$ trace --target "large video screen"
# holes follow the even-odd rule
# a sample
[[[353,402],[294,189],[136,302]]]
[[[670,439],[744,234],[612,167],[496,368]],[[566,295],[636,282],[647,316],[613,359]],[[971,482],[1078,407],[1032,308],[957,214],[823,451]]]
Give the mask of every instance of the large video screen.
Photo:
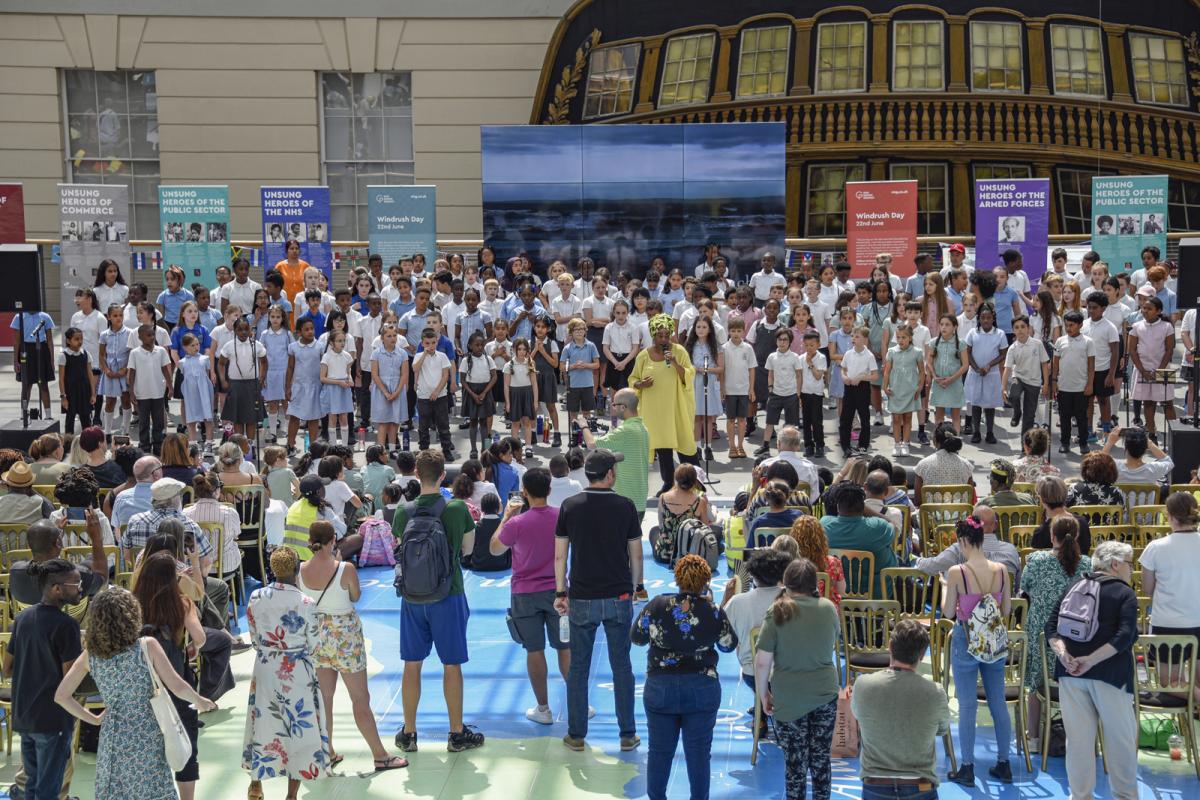
[[[669,268],[684,267],[686,275],[702,261],[705,242],[718,242],[734,277],[752,274],[763,252],[771,250],[781,255],[785,232],[785,123],[719,123],[667,125],[493,126],[482,127],[483,222],[484,238],[502,260],[525,251],[541,273],[557,258],[572,266],[584,254],[612,271],[627,270],[640,277],[655,256],[662,256]]]

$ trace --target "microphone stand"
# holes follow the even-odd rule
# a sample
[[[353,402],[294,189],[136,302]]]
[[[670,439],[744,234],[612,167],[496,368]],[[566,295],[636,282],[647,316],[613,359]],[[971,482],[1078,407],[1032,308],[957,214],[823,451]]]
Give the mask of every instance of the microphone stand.
[[[23,303],[17,301],[18,328],[17,351],[16,361],[14,365],[16,369],[20,370],[21,378],[21,414],[23,429],[29,429],[29,398],[30,390],[29,375],[27,367],[27,348],[24,341],[24,318]]]
[[[703,429],[702,440],[704,444],[705,474],[709,473],[711,462],[713,455],[711,445],[711,429],[708,418],[709,358],[705,355],[704,362],[704,369],[702,385],[703,391]]]

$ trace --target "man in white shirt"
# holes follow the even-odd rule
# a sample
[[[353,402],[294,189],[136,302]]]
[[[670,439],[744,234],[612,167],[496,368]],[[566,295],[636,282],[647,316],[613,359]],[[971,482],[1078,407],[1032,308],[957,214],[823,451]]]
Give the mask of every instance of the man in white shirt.
[[[754,294],[756,307],[761,308],[770,296],[770,291],[773,286],[786,287],[787,281],[784,275],[775,271],[776,257],[772,252],[765,253],[761,260],[762,269],[750,276],[749,285]]]
[[[254,306],[254,298],[257,291],[262,288],[261,285],[249,279],[250,264],[246,258],[237,258],[233,265],[235,278],[218,289],[219,307],[223,314],[226,305],[236,305],[246,314],[250,314]]]
[[[891,490],[891,476],[883,470],[876,470],[868,474],[864,486],[866,496],[865,507],[877,513],[888,521],[892,526],[897,536],[907,536],[908,532],[903,531],[903,513],[900,509],[888,506],[885,501]],[[911,552],[906,546],[905,552]]]
[[[794,467],[801,482],[807,483],[810,488],[809,499],[814,503],[820,498],[820,481],[816,466],[799,452],[803,444],[803,439],[800,429],[793,425],[786,425],[779,430],[778,437],[779,454],[762,462],[760,466],[764,472],[772,464],[780,460],[788,462]]]

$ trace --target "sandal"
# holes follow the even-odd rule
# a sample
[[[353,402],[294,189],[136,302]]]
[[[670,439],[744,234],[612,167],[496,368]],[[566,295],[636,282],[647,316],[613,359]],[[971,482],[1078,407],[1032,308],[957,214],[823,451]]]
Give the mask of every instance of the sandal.
[[[374,762],[375,771],[378,772],[402,768],[405,768],[410,765],[407,759],[397,756],[389,756],[383,759],[375,759]]]
[[[344,761],[344,756],[341,754],[334,754],[329,761],[328,767],[331,768],[335,767]]]
[[[248,800],[263,800],[264,795],[261,782],[257,781],[252,781],[248,789],[247,796]]]

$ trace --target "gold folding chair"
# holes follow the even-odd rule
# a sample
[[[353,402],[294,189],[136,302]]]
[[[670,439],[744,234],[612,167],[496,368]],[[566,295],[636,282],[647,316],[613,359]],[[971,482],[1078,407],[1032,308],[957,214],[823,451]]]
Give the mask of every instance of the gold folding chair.
[[[1090,527],[1094,528],[1098,526],[1119,526],[1124,524],[1125,506],[1119,505],[1077,505],[1069,507],[1069,511],[1076,515],[1085,517],[1088,521]]]
[[[1020,550],[1026,548],[1031,548],[1031,542],[1037,526],[1027,525],[1011,525],[1008,531],[1008,541]]]
[[[241,558],[233,570],[226,571],[224,563],[224,555],[226,538],[224,523],[216,522],[199,522],[198,525],[207,535],[216,555],[214,562],[217,577],[228,585],[230,590],[230,597],[236,614],[237,602],[237,588],[242,577]]]
[[[12,550],[23,549],[27,548],[26,532],[29,526],[22,523],[0,523],[0,557]]]
[[[852,685],[855,675],[859,673],[865,674],[886,669],[890,663],[889,642],[894,628],[900,617],[900,607],[897,601],[842,598],[841,607],[843,654],[848,683]]]
[[[1044,508],[1039,505],[1016,505],[1012,506],[994,506],[993,508],[998,518],[998,537],[1002,540],[1011,543],[1009,532],[1012,526],[1027,526],[1038,527],[1044,520]]]
[[[847,549],[835,549],[831,548],[828,554],[841,560],[846,583],[845,597],[868,599],[872,598],[874,590],[875,558],[871,551]]]
[[[1141,635],[1134,645],[1133,654],[1137,686],[1136,705],[1139,722],[1142,716],[1160,717],[1165,716],[1172,719],[1184,740],[1188,761],[1192,763],[1198,779],[1200,776],[1200,757],[1194,725],[1197,654],[1198,643],[1196,637],[1191,636]]]
[[[817,572],[818,586],[821,592],[821,596],[832,601],[834,586],[827,572]]]
[[[940,605],[941,581],[939,575],[930,575],[914,568],[893,567],[883,569],[881,573],[884,589],[884,596],[898,602],[900,609],[900,617],[915,619],[927,626],[933,626]]]
[[[947,697],[949,697],[951,676],[949,640],[954,628],[954,621],[944,618],[939,618],[930,629],[931,654],[931,674],[933,681],[941,686]],[[951,771],[957,771],[957,764],[951,730],[948,729],[942,738],[945,752],[950,763]]]
[[[752,766],[756,765],[760,738],[760,730],[763,710],[757,689],[754,693],[754,706],[752,744],[752,749],[750,761]],[[752,657],[752,664],[756,660],[758,639],[761,633],[761,625],[750,629],[750,641]]]
[[[1090,527],[1091,540],[1093,549],[1102,542],[1109,541],[1132,543],[1136,535],[1136,529],[1131,525],[1097,525]]]
[[[1031,482],[1015,482],[1012,486],[1012,491],[1036,496],[1035,484]]]
[[[1129,525],[1139,527],[1145,526],[1169,526],[1165,504],[1135,505],[1129,508]]]
[[[1140,635],[1150,635],[1152,601],[1151,597],[1137,596],[1137,627]]]
[[[973,485],[965,484],[961,485],[923,485],[918,500],[918,505],[923,507],[926,503],[941,504],[965,504],[973,507],[975,500],[975,489]]]
[[[1155,505],[1161,503],[1163,499],[1161,485],[1152,483],[1125,483],[1119,482],[1115,485],[1124,495],[1127,508],[1131,514],[1133,509],[1139,506]]]
[[[32,488],[34,492],[40,495],[50,502],[56,509],[61,505],[58,501],[55,495],[55,484],[35,484]]]
[[[4,675],[0,670],[0,709],[3,713],[0,723],[5,730],[5,750],[11,758],[12,750],[13,726],[13,691],[12,678]],[[0,650],[7,653],[7,647],[12,637],[12,632],[7,630],[0,633]]]
[[[1006,621],[1006,627],[1011,631],[1023,631],[1028,614],[1029,601],[1023,597],[1010,596],[1010,612]],[[1010,572],[1010,581],[1013,576]]]
[[[902,518],[900,530],[894,540],[894,549],[899,563],[905,563],[910,550],[909,544],[911,535],[911,507],[906,504],[887,504],[884,509],[893,509],[899,512]]]
[[[776,538],[790,533],[790,528],[779,527],[775,528],[761,527],[755,530],[753,534],[753,542],[752,546],[756,548],[765,548],[770,547]]]
[[[222,500],[230,502],[238,513],[241,523],[242,532],[238,540],[238,546],[244,551],[256,552],[261,576],[266,581],[268,565],[265,559],[265,511],[268,504],[267,491],[265,485],[246,485],[248,486],[226,487],[222,488]]]
[[[930,503],[921,504],[918,510],[918,517],[924,545],[924,556],[929,557],[934,556],[943,549],[937,540],[936,533],[938,526],[943,525],[955,526],[959,520],[963,519],[970,515],[973,509],[972,505],[968,503]]]

